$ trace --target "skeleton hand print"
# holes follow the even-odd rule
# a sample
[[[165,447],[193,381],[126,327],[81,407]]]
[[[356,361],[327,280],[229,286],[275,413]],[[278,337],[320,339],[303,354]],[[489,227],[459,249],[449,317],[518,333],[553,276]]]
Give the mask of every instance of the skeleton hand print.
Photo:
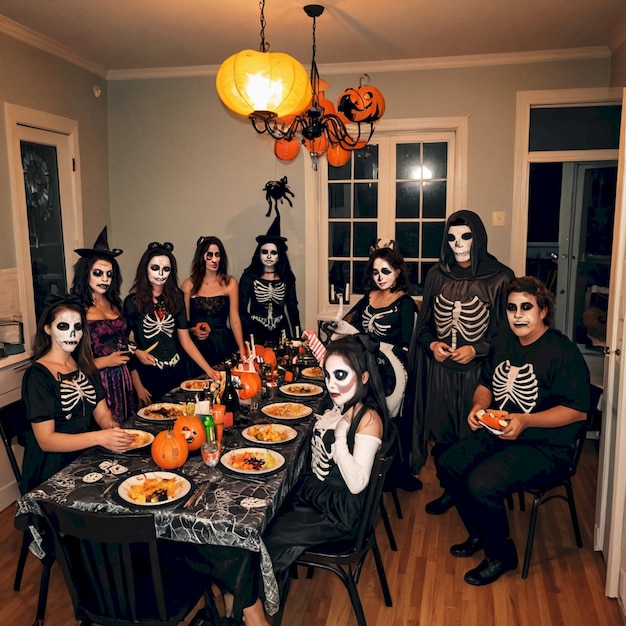
[[[503,408],[509,400],[521,408],[524,413],[530,413],[535,406],[538,396],[538,381],[532,364],[526,364],[521,367],[512,366],[510,361],[506,360],[498,364],[493,375],[493,392],[498,408]]]
[[[457,348],[457,335],[461,335],[468,343],[476,343],[482,339],[488,327],[490,318],[489,307],[476,296],[470,302],[451,301],[441,294],[434,299],[434,317],[439,339],[444,340],[447,336],[451,336],[450,344],[453,350]]]

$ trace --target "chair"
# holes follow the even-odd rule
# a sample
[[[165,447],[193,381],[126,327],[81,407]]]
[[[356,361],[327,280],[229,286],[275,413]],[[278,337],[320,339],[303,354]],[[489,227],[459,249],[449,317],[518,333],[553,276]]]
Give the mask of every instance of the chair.
[[[24,405],[22,401],[18,401],[0,409],[0,436],[3,443],[19,489],[22,494],[21,477],[21,471],[12,447],[12,442],[16,437],[19,443],[23,443],[22,438],[27,425],[24,414]],[[42,570],[36,616],[34,626],[43,626],[46,608],[50,573],[53,557],[42,558]],[[29,550],[29,546],[34,539],[29,531],[24,531],[13,587],[15,591],[20,591],[22,579]]]
[[[360,525],[355,540],[329,543],[308,549],[298,558],[295,564],[330,571],[337,575],[348,590],[357,621],[359,626],[367,626],[357,587],[364,560],[371,549],[373,555],[386,606],[392,607],[392,600],[382,559],[375,535],[375,524],[377,511],[381,500],[383,486],[386,474],[393,460],[394,435],[388,437],[375,459],[369,484],[367,488]],[[273,626],[280,626],[286,600],[288,595],[290,578],[282,591],[279,611],[274,617]]]
[[[532,551],[539,507],[553,499],[561,499],[567,502],[569,509],[573,530],[577,547],[582,548],[582,541],[571,481],[576,472],[583,449],[589,424],[595,411],[591,410],[586,421],[582,422],[573,445],[573,454],[567,472],[562,476],[533,488],[526,488],[518,492],[520,506],[520,510],[525,511],[524,491],[530,493],[533,497],[533,502],[531,512],[522,573],[522,578],[527,579]],[[599,391],[592,386],[591,398],[593,409],[597,404]],[[513,500],[511,496],[507,498],[509,509],[513,508]],[[559,488],[565,489],[565,493],[550,493]]]
[[[202,624],[204,619],[212,623],[220,623],[210,589],[210,580],[190,567],[184,559],[184,543],[157,539],[153,514],[110,515],[76,510],[47,501],[40,503],[54,539],[56,556],[61,568],[71,596],[76,618],[85,626],[95,623],[113,626],[127,624],[178,625],[191,611],[203,595],[206,604],[194,616],[190,624]]]

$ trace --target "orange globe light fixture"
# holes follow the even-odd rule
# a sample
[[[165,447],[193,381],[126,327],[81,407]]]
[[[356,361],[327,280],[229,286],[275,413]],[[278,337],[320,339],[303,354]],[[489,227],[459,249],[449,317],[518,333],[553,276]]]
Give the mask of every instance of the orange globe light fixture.
[[[252,118],[265,119],[269,117],[282,117],[301,110],[311,100],[311,88],[307,72],[299,62],[287,54],[248,50],[243,50],[226,59],[219,68],[216,79],[216,86],[219,97],[226,107],[238,114]]]

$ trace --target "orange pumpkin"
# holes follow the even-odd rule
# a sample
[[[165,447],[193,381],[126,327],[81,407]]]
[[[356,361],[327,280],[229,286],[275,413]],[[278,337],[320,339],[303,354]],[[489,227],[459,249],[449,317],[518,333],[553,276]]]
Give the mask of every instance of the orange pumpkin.
[[[383,117],[385,110],[385,101],[381,92],[376,88],[371,85],[364,85],[358,88],[349,88],[345,90],[338,100],[337,110],[352,122],[359,123],[372,123]]]
[[[164,469],[175,469],[182,466],[186,461],[188,457],[189,451],[187,443],[183,436],[171,430],[165,430],[156,435],[151,447],[151,454],[154,461],[158,466]]]
[[[294,138],[290,140],[283,139],[274,141],[274,153],[277,158],[283,161],[291,161],[298,155],[300,148],[299,142]]]
[[[261,389],[261,382],[259,374],[255,371],[247,371],[239,369],[233,369],[232,372],[235,376],[239,377],[242,388],[238,390],[239,397],[243,400],[250,399],[259,393]]]
[[[264,362],[270,366],[274,370],[277,365],[277,359],[274,351],[272,348],[266,347],[264,351],[263,358]]]
[[[193,328],[198,332],[210,332],[210,329],[211,331],[209,324],[205,321],[201,321],[203,322],[198,322]]]
[[[344,165],[349,161],[351,156],[350,151],[344,149],[338,144],[333,144],[328,148],[327,155],[328,163],[335,167],[340,167]]]
[[[314,139],[305,139],[304,144],[306,148],[311,155],[323,155],[328,148],[329,144],[328,140],[325,135],[321,135],[321,136]]]
[[[178,417],[173,427],[174,432],[182,436],[186,441],[189,451],[194,451],[199,449],[204,441],[206,441],[206,433],[201,419],[196,415],[185,415]]]

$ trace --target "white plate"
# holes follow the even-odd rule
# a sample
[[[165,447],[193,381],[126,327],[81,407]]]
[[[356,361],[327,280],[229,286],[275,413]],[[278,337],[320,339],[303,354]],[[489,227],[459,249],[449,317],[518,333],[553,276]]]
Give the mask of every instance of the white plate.
[[[246,428],[242,432],[242,436],[246,439],[254,443],[268,444],[273,445],[278,445],[286,443],[296,438],[298,434],[296,430],[288,426],[280,424],[258,424]],[[283,437],[283,438],[276,440],[267,439],[255,437],[255,433],[260,433],[261,435],[268,430],[271,432],[277,433]]]
[[[300,403],[292,402],[279,402],[266,405],[260,408],[262,412],[269,417],[282,420],[296,420],[308,416],[313,412],[312,408]]]
[[[178,403],[156,403],[142,408],[137,411],[137,415],[141,418],[150,421],[155,421],[159,422],[165,420],[174,420],[181,415],[184,415],[185,405]],[[175,412],[171,416],[167,415],[166,411],[171,411]],[[153,410],[157,412],[157,414],[152,414]]]
[[[152,443],[154,439],[154,435],[146,431],[135,429],[124,429],[126,433],[135,434],[135,439],[131,445],[127,450],[134,450],[142,448],[148,446]]]
[[[258,475],[273,472],[281,468],[285,462],[285,458],[279,453],[266,448],[239,448],[228,452],[221,457],[220,462],[227,468],[234,472],[250,475]],[[274,466],[260,469],[244,469],[240,467],[232,466],[237,459],[250,458],[254,458],[264,460],[270,457],[274,460]]]
[[[176,502],[185,497],[192,490],[192,484],[190,480],[180,474],[166,471],[153,471],[134,475],[127,478],[118,485],[118,495],[125,501],[135,506],[150,507],[168,505]],[[175,489],[169,499],[155,502],[141,502],[137,501],[130,496],[132,486],[140,486],[147,480],[155,480],[153,479],[176,480]]]
[[[323,371],[321,367],[317,366],[318,367],[309,367],[305,368],[301,371],[301,375],[306,378],[317,379],[319,380],[324,378]]]
[[[180,388],[185,391],[194,392],[198,392],[203,391],[208,388],[210,381],[207,379],[203,380],[199,379],[193,379],[191,380],[187,380],[180,384]]]
[[[308,383],[290,383],[280,387],[280,390],[284,395],[296,397],[309,397],[322,394],[324,390],[321,386]]]

